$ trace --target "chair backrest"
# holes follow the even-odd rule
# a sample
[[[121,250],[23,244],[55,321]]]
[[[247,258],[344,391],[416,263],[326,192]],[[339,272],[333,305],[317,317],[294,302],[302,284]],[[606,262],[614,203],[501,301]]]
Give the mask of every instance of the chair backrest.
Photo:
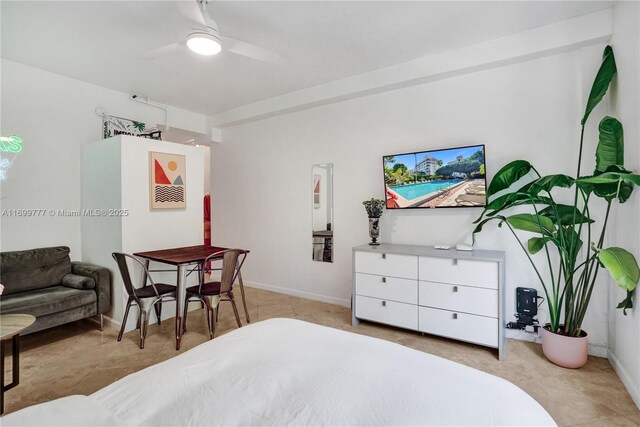
[[[131,255],[123,253],[115,252],[111,254],[117,264],[122,277],[126,292],[130,296],[137,298],[136,289],[131,278],[129,267],[127,263],[127,259],[130,259],[141,266],[147,279],[157,295],[159,295],[151,277],[143,262]]]
[[[216,261],[222,258],[222,263],[220,283],[221,282],[220,293],[225,293],[230,291],[235,281],[246,258],[247,252],[239,249],[227,249],[229,250],[220,251],[208,256],[203,263],[203,266],[206,266],[208,262]],[[200,278],[200,288],[204,283],[204,268],[202,268]]]

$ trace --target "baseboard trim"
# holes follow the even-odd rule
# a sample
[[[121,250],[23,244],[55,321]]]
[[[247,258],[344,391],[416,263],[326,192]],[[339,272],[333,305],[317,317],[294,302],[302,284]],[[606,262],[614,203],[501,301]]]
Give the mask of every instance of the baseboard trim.
[[[608,352],[608,358],[614,370],[625,386],[632,399],[638,408],[640,409],[640,391],[626,372],[613,352],[610,349]]]
[[[506,329],[506,338],[536,343],[541,345],[541,337],[533,333],[518,330]],[[588,347],[588,353],[589,355],[603,358],[607,358],[608,354],[608,350],[606,346],[589,344]]]
[[[341,306],[350,307],[352,302],[348,299],[343,299],[292,289],[279,287],[262,283],[252,281],[244,280],[244,285],[248,287],[264,290],[307,299]]]
[[[121,327],[121,322],[115,320],[105,315],[104,318],[104,325],[105,327],[109,327],[111,328],[119,331]]]
[[[588,347],[588,354],[592,356],[595,356],[603,358],[607,358],[608,356],[608,349],[606,346],[589,344]]]

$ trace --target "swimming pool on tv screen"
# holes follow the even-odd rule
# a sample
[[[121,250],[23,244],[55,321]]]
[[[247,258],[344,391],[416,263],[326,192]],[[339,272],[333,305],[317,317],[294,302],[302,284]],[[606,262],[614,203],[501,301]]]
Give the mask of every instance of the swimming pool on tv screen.
[[[397,186],[389,187],[396,193],[408,200],[413,200],[434,192],[445,189],[463,181],[461,180],[443,180],[441,181],[436,181],[426,182],[401,186]]]

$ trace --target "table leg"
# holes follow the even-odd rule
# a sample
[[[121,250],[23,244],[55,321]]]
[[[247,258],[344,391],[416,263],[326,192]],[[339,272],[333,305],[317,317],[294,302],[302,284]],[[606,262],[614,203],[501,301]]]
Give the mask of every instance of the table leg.
[[[19,334],[13,336],[12,341],[12,383],[5,385],[4,370],[5,353],[4,350],[4,341],[0,341],[0,383],[1,387],[0,396],[0,414],[4,414],[4,392],[13,388],[19,384],[19,355],[20,347]]]
[[[241,292],[243,303],[247,323],[250,323],[250,319],[249,314],[247,307],[246,297],[245,294],[241,273],[239,270],[238,275],[239,285]]]
[[[179,265],[177,272],[177,281],[176,304],[176,350],[180,350],[181,341],[183,330],[183,316],[185,303],[186,285],[186,276],[185,278],[186,266],[184,265]]]
[[[12,339],[13,345],[12,353],[13,361],[12,359],[13,364],[12,369],[12,383],[7,387],[13,388],[19,384],[19,362],[20,340],[20,335],[16,334]]]

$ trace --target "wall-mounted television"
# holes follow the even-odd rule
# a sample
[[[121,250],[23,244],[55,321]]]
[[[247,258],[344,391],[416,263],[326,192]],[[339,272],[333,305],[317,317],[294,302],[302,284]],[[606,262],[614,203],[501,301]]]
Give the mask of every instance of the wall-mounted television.
[[[469,146],[383,156],[383,163],[386,205],[388,209],[433,208],[470,207],[484,207],[486,204],[485,145],[480,145]]]

